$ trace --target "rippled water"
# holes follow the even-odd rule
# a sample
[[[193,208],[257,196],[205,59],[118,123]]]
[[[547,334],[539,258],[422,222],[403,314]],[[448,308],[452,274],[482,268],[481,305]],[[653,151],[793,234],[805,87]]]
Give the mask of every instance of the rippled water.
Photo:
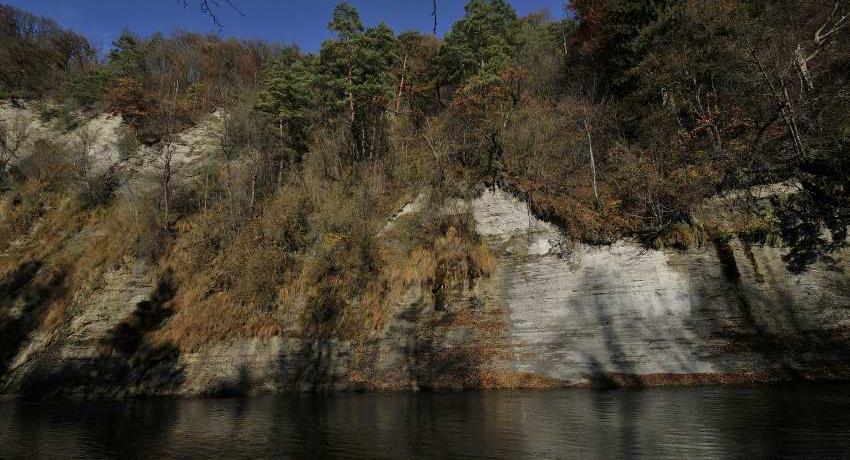
[[[535,392],[490,392],[447,394],[352,394],[321,396],[275,396],[228,400],[184,400],[82,403],[0,402],[0,458],[351,458],[355,459],[378,458],[603,458],[639,456],[653,458],[782,457],[837,458],[850,457],[850,383],[776,388],[677,388],[640,391],[595,392],[583,390]]]

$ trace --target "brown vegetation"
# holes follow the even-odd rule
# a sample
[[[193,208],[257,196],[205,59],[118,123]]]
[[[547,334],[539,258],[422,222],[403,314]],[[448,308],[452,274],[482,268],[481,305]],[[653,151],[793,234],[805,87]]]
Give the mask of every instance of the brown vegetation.
[[[173,315],[160,327],[145,331],[151,344],[195,350],[211,341],[270,336],[363,339],[383,330],[411,291],[441,311],[449,310],[495,270],[494,256],[476,233],[469,211],[458,205],[483,185],[501,186],[527,201],[535,213],[560,225],[572,239],[597,244],[636,237],[649,246],[685,248],[738,236],[755,245],[781,236],[792,248],[788,264],[799,270],[839,249],[847,240],[848,59],[850,55],[834,41],[845,29],[845,2],[765,2],[683,0],[571,2],[578,20],[554,21],[542,14],[521,18],[504,0],[476,0],[444,41],[412,32],[397,36],[386,24],[365,28],[353,6],[341,4],[330,27],[336,35],[314,56],[290,47],[187,33],[142,38],[126,32],[117,40],[104,64],[94,63],[88,43],[48,21],[0,6],[0,94],[17,97],[47,94],[57,99],[41,117],[74,120],[97,108],[124,116],[116,163],[99,166],[88,129],[76,130],[78,142],[67,147],[45,138],[23,146],[28,133],[21,125],[0,122],[0,278],[37,262],[34,287],[58,281],[64,288],[39,315],[47,330],[60,326],[81,296],[97,288],[105,270],[143,260],[159,274],[172,273],[176,292],[167,304]],[[216,119],[215,150],[188,166],[175,158],[179,132],[207,117]],[[724,192],[780,182],[799,188],[767,204],[744,195],[728,216],[706,210],[706,201]],[[538,385],[534,377],[475,375],[476,385]],[[431,191],[423,209],[387,224],[406,201],[424,190]],[[44,32],[28,38],[26,23]]]

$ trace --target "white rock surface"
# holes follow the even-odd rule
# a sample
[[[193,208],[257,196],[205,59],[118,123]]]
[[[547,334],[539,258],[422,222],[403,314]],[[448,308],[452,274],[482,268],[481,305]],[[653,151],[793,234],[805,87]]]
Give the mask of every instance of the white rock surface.
[[[499,300],[509,313],[510,335],[513,346],[513,367],[518,370],[576,383],[593,374],[700,374],[763,370],[774,363],[744,343],[732,350],[721,348],[730,337],[751,338],[755,333],[797,337],[812,333],[829,333],[815,318],[847,318],[845,306],[850,305],[850,293],[835,287],[842,275],[819,270],[797,277],[785,271],[779,248],[753,248],[755,267],[745,256],[745,249],[739,244],[732,245],[739,278],[733,281],[724,275],[724,267],[713,248],[676,252],[646,250],[636,244],[625,242],[600,248],[578,245],[567,260],[552,251],[552,243],[562,237],[556,228],[531,216],[523,203],[499,189],[486,192],[471,203],[479,231],[501,254],[502,263],[493,281]]]

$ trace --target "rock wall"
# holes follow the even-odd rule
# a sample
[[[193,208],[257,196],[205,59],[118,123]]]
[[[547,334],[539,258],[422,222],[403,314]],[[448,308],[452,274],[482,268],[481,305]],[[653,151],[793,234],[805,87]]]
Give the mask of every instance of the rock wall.
[[[147,344],[144,331],[168,320],[168,286],[152,278],[144,266],[119,267],[109,272],[102,286],[80,297],[67,322],[51,337],[33,330],[20,345],[0,380],[0,394],[39,397],[120,397],[142,395],[226,395],[273,391],[586,386],[621,386],[770,381],[783,379],[845,378],[849,376],[850,286],[847,275],[817,267],[800,276],[785,270],[780,247],[751,247],[738,242],[684,251],[654,251],[626,242],[607,247],[590,247],[567,242],[556,228],[531,216],[525,204],[497,188],[465,203],[476,219],[477,229],[498,257],[498,268],[492,276],[450,300],[446,311],[436,311],[429,289],[415,288],[389,309],[393,316],[384,329],[360,341],[282,337],[209,343],[191,353]],[[417,200],[400,214],[418,212],[424,201]]]
[[[640,383],[688,381],[742,381],[799,376],[821,376],[843,372],[847,362],[847,334],[850,323],[850,292],[847,275],[817,267],[802,275],[793,275],[785,269],[780,248],[746,246],[739,242],[685,251],[653,251],[626,242],[607,247],[568,246],[554,227],[532,217],[524,204],[500,190],[485,192],[472,203],[479,231],[501,252],[503,264],[492,282],[498,299],[509,312],[510,338],[513,348],[512,366],[519,371],[538,374],[572,384],[591,384],[602,378],[615,383]]]

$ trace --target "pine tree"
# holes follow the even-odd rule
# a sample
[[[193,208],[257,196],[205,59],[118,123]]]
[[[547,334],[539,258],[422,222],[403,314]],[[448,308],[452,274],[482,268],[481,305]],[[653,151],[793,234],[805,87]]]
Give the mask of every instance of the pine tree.
[[[383,119],[387,106],[395,90],[397,78],[393,72],[399,61],[398,41],[391,29],[384,22],[365,31],[356,10],[346,2],[337,6],[329,29],[337,33],[337,38],[324,43],[320,52],[319,62],[326,104],[334,111],[342,111],[346,113],[351,134],[352,160],[357,161],[374,158],[384,147]]]
[[[465,16],[454,24],[451,32],[446,36],[445,43],[436,66],[442,80],[447,83],[457,83],[472,75],[479,74],[486,79],[495,79],[499,72],[511,63],[517,43],[518,19],[515,10],[504,0],[470,0],[465,7]]]
[[[280,59],[271,63],[265,73],[255,109],[270,116],[277,126],[282,141],[285,135],[289,146],[302,153],[306,148],[312,123],[311,104],[314,95],[312,90],[314,78],[312,73],[301,59],[297,59],[290,63]]]

